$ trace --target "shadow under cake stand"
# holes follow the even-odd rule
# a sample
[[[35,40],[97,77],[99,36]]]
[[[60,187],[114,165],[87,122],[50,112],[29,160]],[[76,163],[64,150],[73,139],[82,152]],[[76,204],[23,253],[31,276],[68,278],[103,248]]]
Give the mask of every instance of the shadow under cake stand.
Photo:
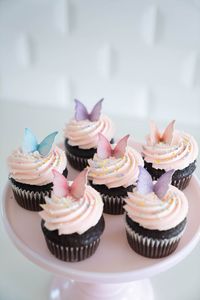
[[[137,254],[130,248],[126,239],[123,216],[117,216],[105,215],[106,227],[98,248],[95,254],[85,261],[74,263],[69,263],[58,260],[50,253],[47,247],[40,227],[41,221],[40,217],[37,212],[32,212],[22,209],[16,202],[9,184],[5,188],[2,205],[3,218],[4,224],[8,234],[15,245],[19,250],[23,254],[30,260],[41,267],[55,274],[49,292],[49,300],[119,300],[154,300],[154,293],[149,278],[154,275],[158,274],[172,267],[185,258],[194,248],[200,238],[200,220],[199,216],[200,206],[200,185],[196,176],[193,176],[190,184],[184,191],[189,201],[189,212],[187,226],[184,234],[176,251],[168,257],[160,259],[151,259],[143,257]],[[68,171],[72,180],[76,174],[72,169]]]

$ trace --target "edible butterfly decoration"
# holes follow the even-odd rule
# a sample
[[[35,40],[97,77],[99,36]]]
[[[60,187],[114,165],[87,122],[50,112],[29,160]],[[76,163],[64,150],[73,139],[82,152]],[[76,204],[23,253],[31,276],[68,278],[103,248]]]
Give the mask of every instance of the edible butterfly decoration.
[[[35,151],[38,151],[42,156],[46,156],[49,152],[50,151],[56,135],[57,135],[58,132],[57,131],[50,134],[46,137],[44,138],[40,144],[39,145],[35,136],[31,131],[29,128],[25,128],[24,135],[23,146],[22,148],[24,153],[31,153]]]
[[[119,158],[124,156],[126,151],[127,143],[129,136],[130,135],[127,135],[120,139],[114,148],[113,150],[112,147],[110,143],[106,137],[100,133],[98,135],[99,139],[98,140],[97,152],[97,156],[102,159],[105,159],[112,156],[116,158]]]
[[[75,117],[76,121],[88,120],[92,122],[97,121],[98,121],[101,113],[102,103],[104,99],[99,100],[95,105],[90,113],[88,113],[88,111],[84,104],[78,100],[75,99]]]
[[[162,142],[170,145],[172,141],[173,137],[174,127],[175,120],[172,120],[167,126],[162,134],[159,131],[154,121],[151,121],[150,126],[150,134],[147,139],[147,140],[150,145],[154,145],[160,142]]]
[[[88,170],[87,168],[80,172],[79,174],[75,179],[70,187],[65,177],[55,169],[52,170],[54,176],[53,181],[53,192],[56,196],[61,197],[71,196],[72,197],[78,200],[79,199],[83,197],[85,191],[87,179]]]
[[[174,172],[174,170],[171,170],[166,172],[159,178],[155,184],[153,183],[151,175],[150,175],[146,169],[140,166],[139,167],[140,172],[139,175],[137,185],[137,189],[139,193],[143,194],[147,194],[153,192],[158,196],[158,198],[162,199],[165,195],[167,191],[172,178],[172,176]]]

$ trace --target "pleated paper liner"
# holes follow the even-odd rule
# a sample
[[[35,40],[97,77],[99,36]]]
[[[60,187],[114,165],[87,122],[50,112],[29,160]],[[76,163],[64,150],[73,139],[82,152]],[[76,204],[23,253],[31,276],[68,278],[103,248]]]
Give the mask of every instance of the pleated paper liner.
[[[64,245],[56,243],[45,237],[46,242],[49,250],[55,257],[63,261],[70,262],[76,262],[84,260],[88,258],[94,254],[99,245],[100,239],[98,239],[87,245],[78,247],[71,247]]]
[[[183,234],[184,230],[181,232],[176,236],[170,238],[160,239],[152,238],[144,236],[136,232],[126,223],[126,233],[128,242],[131,248],[137,253],[145,257],[152,258],[160,258],[165,257],[169,255],[175,251]]]
[[[51,197],[51,190],[44,191],[37,192],[39,191],[27,191],[22,189],[18,187],[12,183],[11,185],[15,199],[19,205],[23,208],[27,210],[34,211],[41,211],[42,209],[40,205],[45,203],[45,196]]]
[[[120,215],[124,213],[124,209],[123,207],[125,203],[124,200],[127,196],[128,195],[127,193],[132,191],[134,187],[134,185],[131,185],[125,188],[124,186],[113,188],[109,188],[105,185],[101,185],[93,184],[92,181],[89,181],[89,184],[100,193],[104,203],[104,213],[110,214],[113,215]]]
[[[123,207],[125,203],[124,202],[124,197],[112,196],[105,195],[101,193],[102,198],[104,203],[104,213],[110,214],[113,215],[121,215],[125,212],[124,211]]]
[[[67,151],[66,152],[66,156],[68,161],[73,168],[79,171],[81,171],[86,167],[88,166],[88,159],[86,158],[84,158],[72,155],[72,154]]]
[[[189,175],[189,176],[181,178],[182,179],[176,180],[172,180],[172,185],[178,188],[179,190],[183,190],[188,186],[191,179],[192,175]]]

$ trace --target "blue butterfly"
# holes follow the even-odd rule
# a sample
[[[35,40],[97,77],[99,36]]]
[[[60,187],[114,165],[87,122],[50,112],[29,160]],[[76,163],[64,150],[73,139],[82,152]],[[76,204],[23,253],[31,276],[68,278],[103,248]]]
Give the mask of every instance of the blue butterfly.
[[[24,135],[23,146],[22,148],[24,153],[31,153],[35,151],[38,151],[42,156],[46,156],[50,151],[56,135],[57,135],[58,131],[52,133],[45,137],[39,145],[35,136],[31,131],[29,128],[25,128]]]

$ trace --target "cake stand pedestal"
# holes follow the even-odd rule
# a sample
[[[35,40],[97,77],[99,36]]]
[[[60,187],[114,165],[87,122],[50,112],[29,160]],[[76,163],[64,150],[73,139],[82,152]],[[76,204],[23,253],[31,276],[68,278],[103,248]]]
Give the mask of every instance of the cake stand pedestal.
[[[77,299],[84,300],[141,300],[154,300],[153,294],[153,290],[149,279],[143,280],[135,281],[128,283],[115,284],[83,283],[77,282],[70,280],[67,281],[63,278],[55,277],[52,282],[50,290],[49,300],[73,300]]]
[[[160,259],[151,259],[143,257],[137,254],[130,248],[126,239],[123,216],[117,216],[105,215],[106,227],[99,246],[95,254],[84,261],[76,263],[69,263],[58,260],[50,253],[47,247],[40,227],[41,219],[37,212],[26,211],[17,204],[13,196],[9,183],[6,186],[2,202],[2,211],[4,224],[8,234],[13,242],[22,254],[34,263],[48,271],[54,273],[54,278],[51,284],[49,294],[49,300],[154,300],[154,294],[149,278],[154,275],[158,274],[172,267],[185,258],[194,248],[200,238],[200,220],[199,216],[200,208],[200,186],[197,178],[193,176],[190,184],[184,192],[188,198],[189,204],[189,212],[186,230],[176,251],[168,257]],[[71,169],[69,173],[72,180],[75,174]]]

